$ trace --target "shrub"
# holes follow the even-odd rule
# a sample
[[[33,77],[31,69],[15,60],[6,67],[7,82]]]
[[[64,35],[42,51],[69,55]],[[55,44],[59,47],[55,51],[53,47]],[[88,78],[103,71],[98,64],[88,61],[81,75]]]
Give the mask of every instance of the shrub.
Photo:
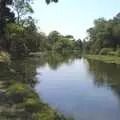
[[[111,51],[112,53],[112,49],[110,48],[102,48],[99,54],[102,55],[108,55]]]
[[[12,85],[6,90],[8,97],[9,97],[11,102],[13,103],[16,102],[14,103],[22,102],[27,101],[25,100],[29,98],[38,99],[39,98],[37,94],[36,94],[32,88],[27,85],[21,83],[17,83]]]
[[[35,112],[39,112],[43,106],[42,103],[40,103],[39,99],[32,98],[28,98],[25,102],[24,106],[25,104],[25,110],[28,112],[34,113]]]

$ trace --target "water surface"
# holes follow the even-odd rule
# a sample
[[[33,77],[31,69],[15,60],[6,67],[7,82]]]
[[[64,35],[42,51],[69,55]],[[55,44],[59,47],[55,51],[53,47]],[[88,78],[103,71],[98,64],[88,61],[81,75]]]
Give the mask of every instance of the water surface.
[[[66,115],[73,117],[76,120],[120,120],[120,65],[112,64],[107,64],[102,62],[81,58],[79,54],[67,53],[56,53],[52,54],[51,53],[34,57],[29,57],[22,59],[13,60],[9,66],[0,64],[0,120],[29,120],[30,116],[24,112],[19,114],[19,111],[13,111],[16,105],[20,105],[13,102],[11,106],[10,100],[6,100],[6,94],[3,92],[13,84],[11,83],[20,83],[31,86],[35,89],[42,100],[50,105],[54,108]]]
[[[56,109],[57,109],[66,115],[72,116],[75,120],[119,120],[120,118],[120,65],[102,63],[102,62],[90,60],[87,60],[83,58],[68,57],[64,59],[60,56],[60,57],[53,55],[53,57],[50,57],[44,65],[45,66],[41,66],[37,67],[37,73],[36,77],[39,82],[36,86],[35,88],[42,99]]]

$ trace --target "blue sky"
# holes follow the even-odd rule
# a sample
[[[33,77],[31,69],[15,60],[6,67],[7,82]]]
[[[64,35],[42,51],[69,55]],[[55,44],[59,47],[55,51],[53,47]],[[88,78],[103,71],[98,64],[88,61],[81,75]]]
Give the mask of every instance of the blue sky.
[[[86,37],[86,30],[91,27],[93,26],[93,21],[98,18],[103,17],[107,19],[111,18],[117,14],[119,11],[120,13],[120,0],[59,0],[59,3],[55,4],[53,3],[49,5],[47,5],[45,4],[45,0],[34,0],[34,4],[32,5],[35,12],[33,16],[38,22],[37,24],[40,28],[41,31],[46,33],[47,34],[51,31],[56,30],[60,32],[61,34],[65,35],[69,34],[73,35],[76,39],[80,38],[82,39]]]

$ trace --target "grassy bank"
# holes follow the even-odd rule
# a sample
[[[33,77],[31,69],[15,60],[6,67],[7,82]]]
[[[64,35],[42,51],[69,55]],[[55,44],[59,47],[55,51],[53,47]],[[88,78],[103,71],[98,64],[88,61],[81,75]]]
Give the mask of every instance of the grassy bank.
[[[120,64],[120,57],[115,56],[103,55],[85,55],[84,57],[88,59],[90,59],[102,61],[106,63],[111,63]]]
[[[12,119],[13,120],[57,120],[71,120],[71,118],[68,118],[66,117],[58,111],[51,107],[46,103],[44,103],[36,92],[34,88],[37,81],[37,79],[35,79],[36,73],[36,67],[42,64],[46,64],[43,62],[43,63],[38,59],[31,57],[26,58],[21,60],[20,59],[16,60],[11,60],[10,64],[2,64],[7,62],[5,61],[9,61],[9,56],[7,53],[3,52],[2,51],[0,55],[1,60],[0,78],[0,91],[1,89],[0,95],[1,99],[0,100],[0,120]]]
[[[67,118],[63,115],[50,107],[50,106],[42,101],[34,90],[33,88],[32,88],[28,85],[20,83],[13,83],[4,91],[6,91],[4,95],[2,96],[3,102],[2,100],[1,106],[2,112],[0,112],[0,118],[3,119],[9,118],[13,119],[28,120],[72,120],[71,118]]]

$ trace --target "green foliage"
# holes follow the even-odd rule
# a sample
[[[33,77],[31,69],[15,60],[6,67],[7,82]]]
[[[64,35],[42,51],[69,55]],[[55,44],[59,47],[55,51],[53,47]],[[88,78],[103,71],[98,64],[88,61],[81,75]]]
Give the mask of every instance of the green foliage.
[[[113,50],[110,48],[102,48],[99,54],[102,55],[109,55],[109,53]]]
[[[62,113],[56,112],[53,110],[47,109],[46,112],[43,112],[35,114],[34,119],[37,120],[74,120],[72,118],[68,118],[61,114]]]
[[[29,52],[29,50],[25,43],[24,39],[22,37],[16,36],[12,39],[10,46],[10,51],[13,57],[14,56],[24,56],[28,54]]]
[[[55,31],[49,32],[51,33],[47,36],[44,34],[39,33],[35,23],[35,20],[29,15],[34,12],[31,6],[31,0],[12,0],[10,5],[12,5],[12,8],[15,14],[15,20],[14,22],[6,23],[5,34],[6,41],[5,44],[8,52],[9,51],[12,55],[13,56],[25,56],[29,54],[30,52],[45,51],[69,51],[78,50],[82,50],[82,44],[81,40],[75,41],[74,37],[71,35],[62,36],[59,32]],[[58,0],[46,0],[47,5],[48,4],[52,2],[58,2]]]
[[[24,32],[24,28],[23,27],[18,25],[14,23],[10,23],[6,25],[6,31],[11,34],[14,33],[19,33]]]
[[[103,19],[105,18],[100,18],[94,21],[94,27],[91,28],[87,30],[88,34],[88,40],[91,42],[88,42],[89,50],[90,48],[91,53],[95,53],[98,54],[101,50],[103,48],[111,48],[116,49],[117,46],[120,45],[120,21],[119,14],[117,15],[112,19],[108,20]],[[104,50],[103,51],[104,53]]]
[[[38,96],[30,86],[25,84],[19,83],[12,83],[12,85],[7,89],[6,90],[7,95],[10,100],[9,99],[9,103],[13,104],[15,103],[19,103],[24,107],[26,111],[31,112],[37,112],[39,111],[41,107],[40,100]]]
[[[7,96],[8,99],[9,97],[9,101],[8,101],[10,105],[12,105],[16,104],[16,107],[13,109],[16,109],[16,115],[19,107],[20,110],[20,108],[24,110],[24,112],[25,116],[29,117],[29,119],[31,118],[33,120],[42,120],[40,119],[45,120],[72,120],[70,119],[65,118],[62,114],[57,112],[51,108],[46,104],[43,103],[38,96],[31,87],[25,84],[20,83],[16,83],[14,84],[13,84],[6,90],[8,98]],[[18,113],[19,119],[20,117]]]
[[[39,112],[42,108],[42,105],[39,101],[39,99],[32,98],[28,98],[25,102],[24,104],[25,108],[26,111],[29,112],[35,113]]]
[[[80,40],[76,41],[74,39],[72,35],[70,35],[64,36],[60,34],[60,33],[56,31],[52,31],[48,36],[48,41],[47,39],[46,44],[47,50],[56,51],[67,51],[78,50],[82,50],[82,42]]]
[[[14,12],[15,10],[16,16],[17,20],[16,18],[18,25],[22,19],[25,19],[23,18],[30,14],[34,12],[30,3],[31,3],[31,0],[13,0],[13,4],[12,5]]]
[[[23,84],[16,84],[12,85],[9,89],[8,87],[7,91],[8,94],[17,93],[21,93],[25,92],[28,88],[25,88],[27,87]],[[26,89],[26,90],[25,91],[25,89]]]

